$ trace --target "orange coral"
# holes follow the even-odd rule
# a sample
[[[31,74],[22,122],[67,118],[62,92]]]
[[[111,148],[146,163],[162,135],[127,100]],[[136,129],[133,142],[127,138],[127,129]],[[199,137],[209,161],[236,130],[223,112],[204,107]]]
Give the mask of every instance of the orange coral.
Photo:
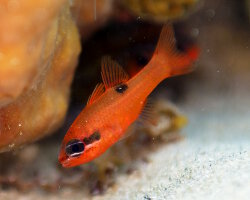
[[[76,20],[79,27],[82,33],[82,37],[85,38],[88,36],[95,30],[99,27],[105,24],[112,14],[113,10],[115,9],[114,7],[113,0],[75,0],[71,10],[72,10],[72,14]]]
[[[189,12],[194,5],[199,1],[197,0],[122,0],[121,3],[129,10],[136,15],[151,21],[163,22],[170,19],[173,19],[182,17]]]
[[[33,141],[51,132],[60,125],[65,115],[68,103],[69,90],[80,49],[80,44],[78,32],[70,14],[68,2],[61,0],[56,0],[52,2],[48,0],[31,1],[33,0],[11,1],[4,0],[0,6],[0,67],[0,151],[4,151],[28,142]]]

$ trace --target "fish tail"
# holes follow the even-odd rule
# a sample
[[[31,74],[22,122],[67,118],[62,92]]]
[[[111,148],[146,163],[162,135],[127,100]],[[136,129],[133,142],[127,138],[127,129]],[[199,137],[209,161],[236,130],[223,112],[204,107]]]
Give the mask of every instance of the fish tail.
[[[187,73],[193,70],[193,68],[191,64],[196,60],[199,54],[199,48],[195,46],[194,46],[189,49],[184,53],[183,52],[179,52],[176,48],[176,41],[174,36],[174,32],[172,26],[168,24],[169,25],[164,25],[159,38],[154,54],[151,61],[156,65],[161,67],[161,73],[163,73],[163,68],[165,72],[166,70],[166,77],[179,75]]]

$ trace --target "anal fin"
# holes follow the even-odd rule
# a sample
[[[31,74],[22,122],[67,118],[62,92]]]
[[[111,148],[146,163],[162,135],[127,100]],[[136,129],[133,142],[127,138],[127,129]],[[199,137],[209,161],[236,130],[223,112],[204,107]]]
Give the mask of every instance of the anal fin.
[[[143,126],[156,125],[157,123],[156,105],[154,101],[148,98],[143,103],[142,110],[140,115],[138,119],[132,124],[129,127],[124,134],[120,139],[120,140],[124,140],[125,139],[136,132],[138,130],[138,126]]]
[[[155,125],[157,121],[157,117],[156,113],[155,104],[152,100],[148,98],[148,99],[145,100],[144,103],[140,116],[138,120],[138,122],[142,123],[142,124],[146,125],[150,124],[151,125]]]

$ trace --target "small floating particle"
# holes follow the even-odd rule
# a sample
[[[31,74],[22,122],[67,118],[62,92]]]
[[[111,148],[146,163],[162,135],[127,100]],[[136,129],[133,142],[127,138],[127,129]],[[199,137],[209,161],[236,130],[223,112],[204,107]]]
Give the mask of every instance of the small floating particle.
[[[191,33],[193,37],[197,37],[199,34],[199,29],[197,28],[193,28],[191,32]]]

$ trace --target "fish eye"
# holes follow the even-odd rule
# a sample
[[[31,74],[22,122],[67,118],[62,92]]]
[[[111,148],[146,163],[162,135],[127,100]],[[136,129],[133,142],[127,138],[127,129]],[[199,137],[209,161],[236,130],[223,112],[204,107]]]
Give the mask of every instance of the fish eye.
[[[70,140],[67,144],[65,148],[65,151],[68,156],[73,157],[77,157],[83,153],[85,147],[84,146],[83,142],[77,139],[72,139],[74,140]]]
[[[115,87],[116,92],[120,93],[124,93],[128,88],[127,84],[121,84]]]

